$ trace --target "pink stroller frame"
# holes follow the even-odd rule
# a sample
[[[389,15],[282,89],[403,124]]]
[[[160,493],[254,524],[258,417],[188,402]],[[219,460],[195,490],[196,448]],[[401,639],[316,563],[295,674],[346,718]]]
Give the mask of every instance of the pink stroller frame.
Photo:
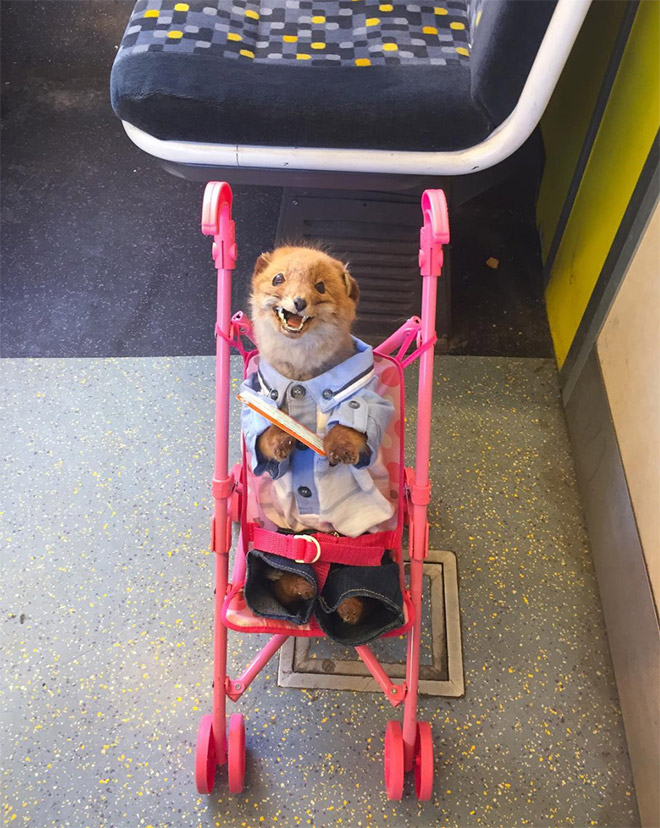
[[[242,714],[234,713],[226,724],[226,699],[236,702],[289,636],[324,636],[314,619],[304,626],[256,617],[248,610],[243,599],[247,551],[256,530],[262,538],[275,535],[257,524],[254,509],[259,487],[249,472],[243,445],[243,462],[228,468],[230,352],[233,346],[243,357],[245,375],[258,356],[256,349],[246,350],[243,339],[252,340],[250,322],[241,312],[231,315],[231,274],[236,262],[235,226],[231,216],[232,190],[226,182],[210,182],[205,189],[201,232],[214,237],[212,253],[217,271],[215,458],[212,493],[215,502],[210,546],[215,555],[215,614],[213,692],[213,713],[203,716],[198,731],[195,774],[199,793],[212,792],[218,767],[227,764],[230,793],[243,791],[245,771],[245,729]],[[413,771],[418,800],[429,800],[433,786],[433,743],[430,723],[417,720],[417,705],[421,633],[422,569],[428,550],[427,506],[430,499],[429,465],[437,284],[443,261],[442,245],[450,242],[446,200],[442,190],[426,190],[422,197],[423,226],[420,233],[419,265],[423,281],[421,317],[412,317],[374,350],[375,370],[384,388],[390,390],[400,416],[392,418],[396,435],[388,469],[397,504],[396,525],[380,534],[382,544],[392,550],[399,565],[406,623],[386,635],[408,634],[405,681],[392,682],[368,645],[354,647],[393,707],[404,705],[403,722],[389,720],[385,733],[384,773],[387,797],[394,801],[402,798],[405,771]],[[283,553],[315,565],[324,563],[324,550],[328,561],[346,560],[360,554],[359,545],[364,544],[364,564],[378,563],[368,551],[375,541],[366,536],[357,539],[301,535],[288,542]],[[419,368],[415,468],[403,467],[403,369],[419,358]],[[243,632],[270,632],[272,637],[240,677],[233,679],[227,675],[227,629]],[[230,583],[229,566],[232,520],[240,524],[234,567]],[[401,543],[403,527],[408,525],[409,587],[405,584]],[[350,545],[349,558],[342,558],[341,544]]]

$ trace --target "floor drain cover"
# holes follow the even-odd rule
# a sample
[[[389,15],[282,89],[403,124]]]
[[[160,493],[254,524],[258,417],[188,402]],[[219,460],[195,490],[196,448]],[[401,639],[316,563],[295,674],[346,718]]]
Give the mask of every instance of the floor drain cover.
[[[424,565],[424,586],[419,691],[423,694],[437,696],[458,697],[464,694],[462,653],[456,560],[452,552],[430,550]],[[290,637],[280,651],[278,682],[280,686],[310,689],[330,689],[376,691],[379,687],[353,648],[347,648],[325,638],[300,638]],[[370,646],[391,678],[400,679],[405,678],[405,656],[407,636],[379,639]]]

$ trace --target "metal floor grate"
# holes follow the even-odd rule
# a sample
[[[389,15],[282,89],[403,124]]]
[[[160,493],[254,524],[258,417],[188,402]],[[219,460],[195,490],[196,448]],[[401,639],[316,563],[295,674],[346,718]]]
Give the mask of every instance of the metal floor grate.
[[[429,550],[429,555],[424,565],[424,580],[422,626],[422,649],[420,661],[420,693],[435,696],[460,697],[464,692],[463,668],[456,560],[453,552]],[[310,689],[328,689],[377,691],[379,687],[353,648],[347,648],[326,638],[291,638],[285,643],[280,652],[278,682],[280,686]],[[370,646],[391,678],[400,679],[405,678],[405,656],[407,636],[379,639]]]

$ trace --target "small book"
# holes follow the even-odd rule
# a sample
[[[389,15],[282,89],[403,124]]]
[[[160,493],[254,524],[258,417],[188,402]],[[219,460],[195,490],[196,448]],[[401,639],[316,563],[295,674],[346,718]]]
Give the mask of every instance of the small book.
[[[271,422],[322,456],[326,456],[323,447],[323,439],[318,435],[278,408],[265,402],[262,396],[249,389],[244,389],[238,395],[238,400],[263,416]]]

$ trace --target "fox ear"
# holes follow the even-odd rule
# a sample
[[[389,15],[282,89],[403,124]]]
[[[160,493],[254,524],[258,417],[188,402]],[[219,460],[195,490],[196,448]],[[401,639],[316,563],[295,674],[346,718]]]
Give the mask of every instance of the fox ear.
[[[255,276],[259,274],[262,271],[270,264],[272,255],[271,253],[262,253],[257,259],[255,264],[254,273]]]
[[[357,303],[360,295],[359,288],[357,282],[350,274],[347,269],[342,273],[347,293],[350,299]]]

